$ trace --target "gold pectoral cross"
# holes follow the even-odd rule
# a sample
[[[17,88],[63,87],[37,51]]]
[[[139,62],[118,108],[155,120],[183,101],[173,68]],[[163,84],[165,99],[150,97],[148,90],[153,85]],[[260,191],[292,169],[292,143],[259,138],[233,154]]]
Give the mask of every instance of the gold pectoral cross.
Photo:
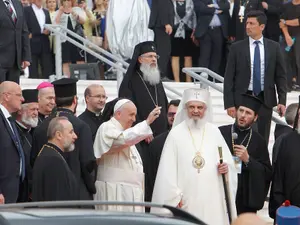
[[[244,18],[244,16],[240,16],[239,18],[241,23],[243,22]]]

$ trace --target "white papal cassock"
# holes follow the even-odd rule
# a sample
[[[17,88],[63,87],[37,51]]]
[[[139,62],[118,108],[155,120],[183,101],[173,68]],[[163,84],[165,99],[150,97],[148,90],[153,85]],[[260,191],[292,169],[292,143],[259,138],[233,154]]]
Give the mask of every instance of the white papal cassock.
[[[109,201],[117,201],[140,202],[144,202],[144,177],[142,161],[140,156],[135,146],[139,142],[152,134],[152,130],[145,121],[139,123],[133,127],[126,130],[125,131],[119,122],[113,117],[109,121],[102,124],[97,132],[94,144],[94,151],[96,159],[100,159],[98,164],[97,179],[95,184],[97,193],[94,196],[94,200]],[[101,206],[97,206],[96,209],[106,210],[129,211],[143,211],[143,207]],[[115,148],[126,144],[130,146],[122,150],[111,150],[111,148]]]
[[[222,146],[224,162],[228,164],[229,171],[227,176],[230,198],[232,217],[236,218],[235,198],[237,183],[237,176],[231,154],[218,128],[214,125],[210,123],[203,125],[201,129],[191,128],[192,138],[185,120],[171,130],[168,136],[162,152],[154,188],[152,200],[153,203],[166,204],[176,207],[181,200],[183,204],[182,209],[187,211],[210,225],[229,225],[226,207],[222,177],[219,173],[217,167],[220,157],[219,158],[218,146]],[[193,160],[197,151],[200,151],[205,161],[205,166],[199,171],[193,167]],[[160,209],[152,208],[150,212],[159,213],[165,213]],[[193,144],[193,137],[195,142],[196,150]]]

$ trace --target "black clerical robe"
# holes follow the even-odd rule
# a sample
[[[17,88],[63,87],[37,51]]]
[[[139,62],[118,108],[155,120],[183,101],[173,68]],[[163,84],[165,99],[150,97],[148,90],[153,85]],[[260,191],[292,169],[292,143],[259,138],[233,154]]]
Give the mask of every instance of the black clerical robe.
[[[275,165],[270,193],[269,212],[270,217],[275,218],[276,214],[276,210],[280,207],[285,200],[290,200],[291,204],[300,207],[300,179],[299,175],[300,165],[300,153],[299,149],[300,143],[300,136],[296,130],[284,136],[278,154],[277,160]]]
[[[157,172],[161,155],[164,145],[164,144],[169,133],[169,131],[167,131],[163,133],[154,138],[150,143],[148,149],[150,157],[149,158],[149,191],[147,192],[148,196],[145,196],[146,201],[151,201],[152,195],[156,177]]]
[[[252,130],[252,136],[249,143],[247,150],[250,157],[248,164],[242,163],[242,172],[238,176],[238,186],[236,198],[236,205],[238,214],[246,212],[255,212],[263,207],[264,203],[269,187],[272,174],[272,169],[271,165],[267,146],[265,140],[256,132]],[[219,127],[220,130],[232,154],[234,154],[233,150],[232,141],[232,125],[228,125]],[[250,135],[250,129],[243,131],[239,130],[235,125],[234,128],[234,132],[238,134],[238,138],[234,143],[240,145],[243,141],[243,145],[246,146],[248,142]]]
[[[168,102],[164,88],[161,81],[160,83],[154,86],[145,81],[143,81],[139,74],[142,76],[142,71],[137,71],[133,74],[126,74],[123,80],[119,90],[119,97],[124,97],[129,99],[133,101],[137,108],[136,122],[140,122],[146,119],[151,111],[154,109],[156,104],[162,107],[160,116],[150,125],[154,137],[168,130],[168,126],[167,113]],[[150,167],[148,145],[145,141],[140,142],[140,147],[137,148],[143,162],[143,167],[145,175],[145,200],[149,200],[150,196],[151,184],[149,173]]]
[[[87,109],[78,117],[80,119],[89,125],[90,128],[92,133],[93,142],[94,142],[97,131],[99,127],[102,123],[102,116],[101,114],[97,115],[96,114],[92,112]]]
[[[67,162],[76,179],[79,184],[79,192],[80,194],[78,200],[91,200],[93,195],[96,191],[94,183],[96,178],[91,174],[96,170],[96,165],[93,148],[93,143],[91,131],[87,124],[81,120],[76,117],[71,110],[64,108],[57,108],[52,114],[43,121],[43,123],[36,128],[33,135],[33,142],[31,154],[31,163],[33,167],[36,158],[39,152],[43,145],[47,143],[47,130],[51,119],[57,116],[63,116],[67,117],[72,124],[75,132],[78,137],[75,142],[75,151],[63,153]]]
[[[38,115],[38,122],[39,120],[38,125],[39,125],[43,122],[46,117],[46,116],[42,114],[39,112]]]
[[[29,201],[29,197],[32,189],[32,168],[30,164],[30,156],[32,145],[32,134],[33,130],[25,128],[26,127],[22,125],[18,122],[16,122],[16,124],[18,131],[23,151],[24,151],[25,161],[25,170],[26,172],[24,181],[20,184],[18,200],[18,202],[27,202]]]
[[[43,148],[36,160],[33,170],[33,184],[32,201],[53,201],[74,200],[78,200],[79,195],[77,186],[78,186],[76,179],[74,175],[70,169],[63,155],[64,155],[62,151],[55,144],[47,143]]]
[[[264,10],[262,4],[262,0],[234,0],[234,6],[232,15],[229,26],[229,36],[234,37],[236,41],[243,40],[247,36],[245,31],[246,17],[247,13],[248,13],[253,10],[259,10],[264,12]],[[245,9],[244,16],[242,20],[241,20],[239,15],[240,7],[244,5]]]
[[[119,97],[127,98],[133,101],[137,108],[137,122],[140,122],[146,119],[151,111],[156,107],[155,105],[161,106],[161,113],[159,117],[150,125],[154,136],[156,136],[168,130],[168,126],[167,113],[168,102],[164,88],[161,81],[158,85],[151,85],[147,82],[142,80],[138,73],[142,76],[142,71],[137,71],[131,76],[125,76],[119,90]],[[157,96],[155,90],[157,88]]]

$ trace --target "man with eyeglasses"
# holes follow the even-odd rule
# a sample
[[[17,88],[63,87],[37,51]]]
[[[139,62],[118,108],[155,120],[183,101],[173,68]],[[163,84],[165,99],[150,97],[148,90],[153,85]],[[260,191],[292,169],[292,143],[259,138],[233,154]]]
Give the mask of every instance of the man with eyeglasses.
[[[21,109],[21,105],[24,100],[22,93],[21,88],[16,82],[5,81],[0,84],[0,128],[1,126],[0,135],[0,141],[1,145],[0,150],[0,204],[9,203],[16,203],[19,193],[19,188],[21,184],[25,178],[25,158],[22,147],[20,143],[20,138],[17,130],[15,121],[12,117],[11,114],[20,110]]]
[[[101,85],[97,84],[93,84],[89,86],[85,90],[84,94],[86,105],[86,109],[78,118],[82,120],[88,124],[90,128],[92,133],[93,141],[95,140],[95,137],[98,129],[102,122],[102,111],[106,103],[107,98],[105,90]]]
[[[158,68],[157,61],[158,56],[155,43],[152,41],[147,41],[136,45],[130,65],[122,82],[119,91],[119,97],[123,97],[131,100],[137,106],[137,114],[136,119],[137,123],[146,119],[151,111],[158,106],[161,107],[161,114],[151,125],[151,129],[153,132],[153,136],[149,137],[139,144],[142,148],[138,149],[142,159],[145,176],[145,196],[149,195],[148,188],[149,178],[148,174],[149,160],[148,144],[152,141],[153,137],[165,132],[168,130],[168,123],[167,116],[168,100],[163,86],[161,81],[160,72]]]

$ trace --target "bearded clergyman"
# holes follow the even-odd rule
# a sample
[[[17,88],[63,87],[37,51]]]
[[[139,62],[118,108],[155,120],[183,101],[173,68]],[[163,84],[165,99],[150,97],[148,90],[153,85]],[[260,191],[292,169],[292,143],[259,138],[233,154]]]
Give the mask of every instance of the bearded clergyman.
[[[152,202],[181,208],[202,220],[207,224],[216,225],[229,225],[228,211],[232,219],[236,218],[235,198],[237,182],[237,175],[231,154],[221,133],[217,127],[211,123],[212,119],[212,109],[209,91],[205,89],[186,89],[176,114],[172,129],[167,138],[162,153],[158,169],[153,192]],[[151,208],[151,212],[158,213],[164,213],[164,209]],[[220,146],[222,150],[223,163],[220,163]],[[227,182],[223,183],[222,179],[222,175],[226,176]],[[227,195],[225,195],[224,188],[225,184],[228,188]]]
[[[145,200],[150,202],[151,198],[148,189],[149,180],[148,171],[148,167],[149,155],[147,149],[148,145],[147,144],[156,136],[167,131],[168,127],[167,112],[168,102],[165,91],[160,78],[160,72],[158,68],[157,60],[159,57],[156,52],[155,42],[149,41],[140,43],[136,46],[134,52],[130,65],[119,89],[119,97],[123,97],[131,100],[137,108],[136,123],[146,120],[151,111],[157,106],[161,107],[161,115],[150,125],[153,135],[139,144],[143,147],[138,149],[143,162],[145,177]]]
[[[238,186],[236,198],[237,214],[250,212],[255,213],[263,207],[269,188],[272,172],[270,160],[267,145],[262,136],[252,128],[254,123],[258,118],[258,113],[263,103],[257,98],[251,95],[245,95],[242,96],[242,100],[237,110],[235,123],[228,125],[219,127],[222,134],[232,154],[238,174]]]
[[[22,96],[23,94],[24,99],[21,110],[16,113],[16,126],[19,134],[22,147],[25,157],[26,171],[25,178],[23,182],[20,187],[19,193],[18,202],[25,202],[29,201],[29,196],[31,192],[32,173],[32,169],[30,165],[30,156],[32,145],[32,141],[33,129],[37,126],[39,121],[38,112],[39,108],[38,101],[38,89],[27,89],[22,91]]]

